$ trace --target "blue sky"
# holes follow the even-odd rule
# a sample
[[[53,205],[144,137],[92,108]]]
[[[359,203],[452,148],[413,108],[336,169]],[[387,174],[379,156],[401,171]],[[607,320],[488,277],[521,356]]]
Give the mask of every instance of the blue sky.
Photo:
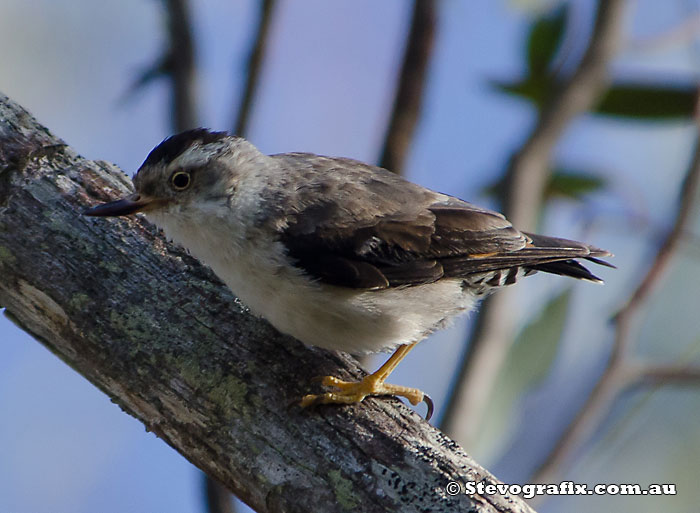
[[[0,326],[0,511],[9,513],[142,511],[201,512],[198,471],[35,341],[2,318]],[[584,236],[616,253],[619,269],[603,288],[577,284],[574,299],[578,314],[570,321],[551,374],[540,389],[526,397],[516,419],[518,427],[505,451],[469,448],[502,479],[521,480],[533,466],[532,462],[581,401],[601,366],[611,339],[607,315],[629,292],[631,283],[650,254],[653,230],[665,227],[694,141],[691,127],[680,123],[644,125],[586,117],[572,123],[555,152],[558,161],[604,170],[610,184],[608,192],[592,197],[586,205],[557,203],[548,208],[543,225],[548,233],[573,238]],[[30,110],[43,123],[87,158],[109,160],[131,175],[151,148],[170,133],[166,84],[156,83],[126,99],[125,95],[136,76],[158,56],[163,40],[160,4],[153,1],[4,0],[0,11],[0,90]],[[371,162],[378,158],[410,15],[409,3],[401,0],[363,1],[288,0],[279,2],[248,137],[265,152],[304,151],[352,157]],[[531,106],[493,91],[489,80],[514,78],[523,72],[522,47],[529,21],[528,2],[443,0],[440,5],[439,27],[421,121],[408,163],[407,176],[426,186],[488,206],[480,190],[501,172],[511,152],[523,141],[534,120]],[[254,1],[193,0],[200,69],[199,98],[202,125],[221,130],[231,128],[257,8]],[[668,80],[697,77],[693,45],[680,44],[654,52],[634,52],[632,43],[672,29],[687,17],[695,2],[637,0],[628,14],[626,43],[614,69],[615,76],[656,76]],[[673,286],[660,292],[660,301],[650,308],[641,336],[645,354],[683,353],[700,331],[695,315],[679,306],[679,297],[693,293],[697,262],[691,257],[668,278]],[[392,379],[427,390],[436,401],[439,416],[454,366],[462,351],[468,320],[418,346]],[[641,424],[659,429],[649,433],[638,427],[604,431],[572,472],[583,479],[602,475],[593,471],[607,461],[601,447],[617,447],[631,464],[639,453],[629,429],[666,456],[679,449],[659,433],[668,427],[653,416]],[[563,283],[551,277],[536,277],[518,286],[515,317],[526,321]],[[663,393],[633,401],[643,418],[659,400],[670,418],[698,407],[698,395]],[[673,314],[679,322],[677,350],[661,349],[657,342]],[[594,503],[566,502],[567,511],[582,511]],[[608,479],[625,475],[638,464],[619,467]],[[639,230],[629,223],[630,213],[646,221]],[[585,16],[593,2],[581,0],[576,7]],[[675,438],[689,440],[697,435],[687,429]],[[617,418],[629,415],[629,403],[616,412]],[[682,473],[669,462],[669,476]],[[618,512],[634,503],[615,503]]]

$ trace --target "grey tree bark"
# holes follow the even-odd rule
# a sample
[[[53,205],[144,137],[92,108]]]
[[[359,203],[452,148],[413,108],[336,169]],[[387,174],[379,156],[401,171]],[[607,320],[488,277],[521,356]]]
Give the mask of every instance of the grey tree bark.
[[[111,163],[85,160],[5,96],[0,94],[0,304],[14,321],[195,465],[221,482],[259,512],[357,511],[532,512],[518,496],[448,494],[445,488],[449,481],[499,482],[472,459],[459,446],[396,400],[366,400],[362,405],[299,410],[295,402],[312,387],[310,377],[328,374],[357,379],[362,372],[347,355],[309,348],[278,333],[265,322],[252,316],[213,274],[181,250],[170,245],[143,218],[107,220],[80,216],[86,206],[122,195],[130,189],[129,179]]]

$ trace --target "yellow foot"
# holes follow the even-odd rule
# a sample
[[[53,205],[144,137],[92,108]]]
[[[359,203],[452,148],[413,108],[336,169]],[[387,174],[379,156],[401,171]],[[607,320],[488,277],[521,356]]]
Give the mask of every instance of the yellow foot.
[[[422,401],[426,403],[428,409],[426,420],[430,420],[434,408],[432,400],[420,390],[413,388],[385,383],[378,379],[376,375],[369,375],[359,382],[347,382],[331,376],[324,377],[321,381],[322,385],[334,388],[338,391],[315,395],[307,395],[302,398],[300,405],[304,407],[320,404],[350,404],[362,402],[367,396],[380,396],[384,395],[405,397],[411,404],[416,405]]]

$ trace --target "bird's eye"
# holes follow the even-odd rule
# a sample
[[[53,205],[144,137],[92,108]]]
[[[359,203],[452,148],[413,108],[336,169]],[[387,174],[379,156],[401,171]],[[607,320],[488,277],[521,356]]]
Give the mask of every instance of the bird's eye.
[[[175,190],[180,191],[187,189],[191,183],[191,178],[190,173],[183,171],[175,171],[171,177],[170,181],[172,185]]]

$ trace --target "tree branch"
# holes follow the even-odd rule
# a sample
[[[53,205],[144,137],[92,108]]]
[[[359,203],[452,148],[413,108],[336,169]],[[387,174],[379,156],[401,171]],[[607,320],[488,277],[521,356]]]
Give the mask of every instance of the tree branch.
[[[204,492],[204,497],[208,513],[235,513],[236,509],[233,500],[233,496],[229,490],[221,483],[217,480],[203,473],[202,488]]]
[[[427,73],[433,46],[436,22],[436,9],[435,0],[415,0],[411,25],[390,120],[385,137],[384,147],[378,165],[402,175],[407,156],[420,113],[424,89],[427,78]]]
[[[177,132],[197,127],[196,103],[195,99],[196,81],[194,41],[189,14],[188,0],[165,0],[167,19],[169,47],[165,63],[165,70],[169,75],[172,85],[172,104],[173,122]]]
[[[637,377],[638,382],[642,385],[651,385],[655,386],[662,385],[689,385],[696,386],[700,385],[700,367],[694,366],[670,365],[649,365],[641,368]]]
[[[631,333],[632,323],[642,304],[646,301],[669,267],[671,260],[678,248],[682,238],[682,234],[686,232],[691,214],[695,209],[700,186],[700,118],[698,118],[698,134],[693,158],[682,183],[678,208],[673,225],[661,245],[651,265],[626,303],[614,318],[615,326],[615,337],[610,359],[602,375],[585,404],[558,441],[548,456],[534,474],[532,482],[551,482],[572,453],[588,439],[610,409],[614,400],[625,387],[635,381],[642,382],[660,382],[682,376],[677,367],[673,374],[660,372],[665,368],[652,366],[640,373],[630,361],[630,354],[632,342]],[[697,370],[689,369],[683,375],[689,382],[691,373],[697,374]]]
[[[108,163],[84,160],[14,103],[0,94],[0,302],[9,317],[195,465],[217,479],[259,512],[356,511],[438,511],[519,512],[532,511],[519,497],[448,495],[444,487],[450,481],[497,481],[458,446],[397,401],[369,399],[361,405],[300,410],[295,403],[309,389],[311,376],[336,374],[349,379],[361,377],[361,372],[347,355],[309,348],[277,332],[264,321],[251,316],[218,279],[184,252],[167,244],[143,218],[100,220],[80,216],[86,206],[124,194],[131,188],[125,175]]]
[[[502,205],[504,213],[515,226],[523,230],[533,230],[542,204],[543,194],[550,171],[549,161],[555,145],[567,125],[577,116],[589,110],[605,90],[608,82],[607,68],[616,51],[621,34],[625,0],[599,0],[595,23],[589,44],[578,67],[543,109],[529,138],[512,158],[505,178]],[[450,401],[442,426],[444,431],[469,446],[473,442],[501,367],[514,339],[512,317],[509,313],[510,291],[504,290],[487,299],[482,305],[471,336],[467,353],[460,369],[457,384]]]
[[[245,136],[248,130],[249,118],[258,84],[267,42],[272,15],[277,0],[263,0],[260,4],[260,19],[252,48],[248,59],[245,88],[240,100],[234,131],[233,133],[240,136]]]
[[[520,229],[531,230],[535,228],[542,203],[542,195],[550,173],[549,161],[555,145],[569,123],[575,118],[591,109],[606,89],[609,81],[608,67],[618,48],[622,32],[622,24],[626,0],[599,0],[595,22],[589,44],[576,70],[563,84],[543,109],[533,132],[520,150],[514,155],[507,173],[503,203],[504,214]]]

